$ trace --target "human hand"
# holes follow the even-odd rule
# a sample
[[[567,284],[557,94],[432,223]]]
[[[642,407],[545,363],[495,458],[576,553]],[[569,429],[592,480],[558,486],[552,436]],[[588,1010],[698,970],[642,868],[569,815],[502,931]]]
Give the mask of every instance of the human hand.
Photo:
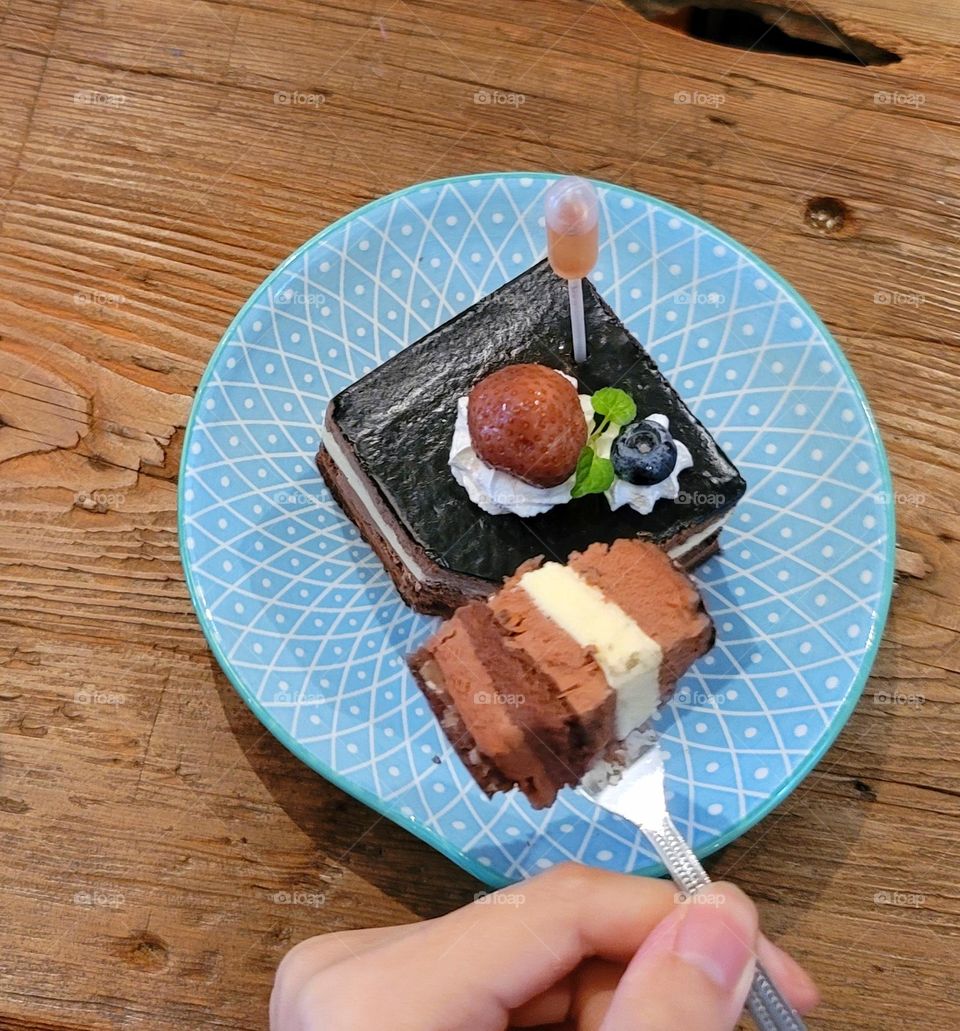
[[[759,934],[755,907],[735,886],[715,883],[691,901],[681,902],[670,883],[565,864],[533,879],[492,894],[440,918],[411,925],[330,934],[302,941],[285,957],[278,970],[270,1007],[271,1031],[503,1031],[527,1027],[563,1031],[731,1031],[739,1020],[758,956],[787,999],[802,1013],[818,1003],[817,987],[797,963]]]

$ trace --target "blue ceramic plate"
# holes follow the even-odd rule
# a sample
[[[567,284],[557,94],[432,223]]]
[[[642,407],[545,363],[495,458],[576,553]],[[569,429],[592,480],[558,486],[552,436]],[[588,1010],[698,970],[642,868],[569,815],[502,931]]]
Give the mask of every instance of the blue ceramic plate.
[[[488,800],[453,754],[403,661],[437,623],[404,607],[382,566],[328,493],[313,464],[327,399],[372,368],[539,260],[546,251],[541,212],[549,175],[494,174],[426,183],[375,201],[323,230],[282,264],[254,293],[228,329],[202,378],[187,430],[179,497],[182,558],[194,604],[213,651],[242,698],[271,732],[312,769],[402,825],[490,884],[509,883],[569,858],[620,871],[657,872],[654,855],[630,825],[566,790],[549,811],[535,812],[517,793]],[[749,489],[723,536],[723,551],[696,572],[718,632],[717,645],[687,675],[657,723],[667,752],[672,813],[700,856],[743,834],[797,786],[838,734],[864,686],[882,631],[892,587],[894,524],[888,467],[869,407],[844,356],[822,323],[789,285],[736,241],[683,211],[625,188],[598,183],[603,203],[602,246],[595,284],[743,471]]]

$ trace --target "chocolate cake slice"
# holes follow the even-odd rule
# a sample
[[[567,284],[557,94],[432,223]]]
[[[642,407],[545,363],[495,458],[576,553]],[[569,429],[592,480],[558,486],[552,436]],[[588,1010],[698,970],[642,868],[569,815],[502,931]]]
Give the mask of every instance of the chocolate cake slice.
[[[317,464],[333,495],[380,557],[407,603],[419,611],[446,615],[470,598],[487,598],[519,565],[539,554],[559,560],[594,543],[634,536],[655,543],[689,569],[716,550],[720,526],[746,489],[742,477],[703,425],[692,414],[649,356],[588,281],[583,283],[589,358],[578,365],[572,359],[566,282],[555,275],[545,260],[484,298],[336,395],[328,405]],[[449,454],[459,399],[491,372],[514,363],[540,364],[575,377],[581,393],[591,394],[604,386],[616,386],[631,394],[641,415],[657,412],[667,417],[673,438],[687,446],[693,465],[679,474],[680,496],[661,500],[645,516],[626,506],[613,511],[600,493],[579,498],[532,518],[488,514],[475,505],[450,473]]]
[[[480,786],[489,794],[519,786],[536,809],[551,805],[561,787],[577,784],[595,761],[608,756],[633,731],[643,727],[689,666],[713,645],[714,627],[692,582],[659,547],[634,539],[622,539],[609,546],[598,542],[566,563],[528,561],[488,602],[472,601],[460,608],[408,662],[450,741]]]

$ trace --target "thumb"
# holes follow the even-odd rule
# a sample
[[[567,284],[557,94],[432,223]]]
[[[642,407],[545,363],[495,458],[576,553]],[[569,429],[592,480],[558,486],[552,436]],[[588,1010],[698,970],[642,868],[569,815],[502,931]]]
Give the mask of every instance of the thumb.
[[[732,1031],[738,1022],[753,976],[759,923],[755,907],[745,895],[731,884],[715,883],[676,908],[649,935],[622,976],[600,1031],[713,1031]]]

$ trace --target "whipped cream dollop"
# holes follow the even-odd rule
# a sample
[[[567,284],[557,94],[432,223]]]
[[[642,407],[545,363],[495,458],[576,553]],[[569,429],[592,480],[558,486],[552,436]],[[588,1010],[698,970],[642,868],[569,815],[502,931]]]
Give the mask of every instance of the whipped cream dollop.
[[[628,505],[640,514],[649,514],[660,499],[675,500],[680,494],[679,474],[693,465],[691,453],[681,441],[673,438],[677,453],[676,463],[670,475],[658,483],[647,485],[635,485],[617,477],[605,494],[611,510],[616,510],[624,505]],[[610,426],[596,441],[596,450],[599,457],[609,458],[613,443],[620,431],[620,426]],[[654,414],[646,417],[645,421],[656,423],[669,432],[669,419],[661,414]]]
[[[575,479],[575,474],[557,486],[546,488],[538,487],[483,462],[473,448],[468,425],[468,396],[458,398],[456,419],[449,455],[449,464],[453,477],[466,491],[472,502],[489,514],[500,515],[511,513],[523,518],[529,518],[546,512],[557,505],[570,501]],[[646,486],[637,486],[617,478],[605,495],[612,511],[627,504],[641,514],[648,514],[660,498],[675,499],[679,493],[678,475],[693,464],[689,450],[676,439],[677,461],[671,475],[659,483]],[[599,456],[609,458],[613,443],[621,428],[612,424],[597,440],[596,449]],[[595,415],[589,395],[579,394],[581,405],[589,433],[593,431]],[[669,430],[669,420],[663,415],[656,414],[646,417]],[[556,372],[577,388],[577,380],[561,372]]]
[[[494,468],[481,460],[473,448],[468,425],[468,396],[458,398],[456,421],[450,450],[449,463],[452,475],[478,507],[492,515],[514,514],[523,518],[529,518],[546,512],[555,506],[569,501],[575,480],[574,474],[557,486],[545,488],[530,484],[509,473]],[[588,395],[579,395],[589,433],[593,427],[594,411]],[[576,380],[566,374],[557,372],[577,388]]]

